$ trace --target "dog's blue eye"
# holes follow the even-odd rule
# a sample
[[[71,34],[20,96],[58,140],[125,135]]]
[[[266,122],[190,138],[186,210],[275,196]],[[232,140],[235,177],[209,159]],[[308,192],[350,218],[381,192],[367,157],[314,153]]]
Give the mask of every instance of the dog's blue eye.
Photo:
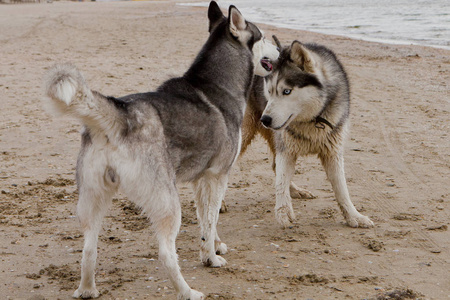
[[[284,89],[283,91],[283,95],[289,95],[290,94],[292,90],[290,89]]]

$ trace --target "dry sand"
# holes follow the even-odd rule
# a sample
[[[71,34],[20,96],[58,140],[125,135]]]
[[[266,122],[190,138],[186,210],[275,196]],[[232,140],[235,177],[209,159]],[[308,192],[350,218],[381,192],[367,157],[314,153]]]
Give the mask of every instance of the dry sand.
[[[346,147],[346,171],[351,196],[357,208],[372,218],[376,225],[374,229],[354,229],[345,226],[329,183],[316,157],[300,158],[294,182],[318,195],[315,200],[294,200],[297,222],[283,231],[275,221],[273,213],[274,199],[273,175],[267,146],[259,138],[234,168],[226,198],[230,212],[220,215],[219,233],[231,250],[226,256],[229,265],[219,269],[205,268],[199,262],[199,232],[190,187],[180,186],[183,208],[183,221],[177,244],[182,272],[191,286],[202,291],[211,299],[377,299],[386,299],[394,290],[403,295],[396,299],[450,299],[449,259],[450,173],[449,115],[450,51],[416,46],[398,46],[358,41],[347,38],[262,26],[268,35],[276,34],[284,44],[296,39],[328,45],[339,55],[349,74],[352,85],[352,131]],[[79,266],[83,239],[75,213],[77,197],[74,168],[80,141],[80,126],[75,120],[49,117],[42,108],[43,91],[42,77],[48,67],[57,62],[71,61],[83,71],[92,88],[114,96],[153,90],[164,81],[185,71],[208,36],[206,9],[176,6],[174,0],[144,2],[27,4],[23,5],[0,5],[0,288],[1,299],[69,299],[79,280]],[[157,259],[157,244],[147,222],[123,196],[117,196],[100,235],[97,281],[103,299],[175,299],[175,293]]]

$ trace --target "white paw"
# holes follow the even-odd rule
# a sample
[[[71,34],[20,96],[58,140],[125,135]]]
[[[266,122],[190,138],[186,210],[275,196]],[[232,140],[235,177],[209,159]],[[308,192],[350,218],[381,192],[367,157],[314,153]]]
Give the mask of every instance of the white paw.
[[[180,294],[177,296],[177,300],[201,300],[205,299],[205,295],[202,293],[193,289],[191,289],[188,295]]]
[[[203,261],[203,264],[207,267],[211,267],[215,268],[217,267],[221,267],[227,264],[227,261],[222,257],[218,255],[214,255],[206,259],[206,261]]]
[[[191,291],[190,295],[189,300],[200,300],[205,299],[205,295],[202,293],[193,289],[191,289]]]
[[[297,186],[293,183],[291,181],[290,188],[290,194],[291,198],[298,199],[313,199],[317,197],[309,191],[305,189],[301,188]]]
[[[275,207],[275,211],[276,219],[280,225],[281,225],[285,228],[290,226],[291,224],[295,219],[295,214],[292,208],[285,205],[280,207]]]
[[[214,243],[216,244],[216,254],[221,255],[222,255],[226,254],[228,250],[227,249],[227,245],[224,243],[219,241],[219,242]]]
[[[94,287],[95,288],[88,289],[84,289],[78,288],[74,293],[72,296],[74,298],[80,298],[85,299],[96,298],[100,296],[100,294],[96,288]]]
[[[372,222],[370,219],[370,218],[359,213],[356,215],[351,216],[346,219],[347,223],[350,227],[357,228],[355,227],[365,228],[369,228],[374,226],[373,220]]]

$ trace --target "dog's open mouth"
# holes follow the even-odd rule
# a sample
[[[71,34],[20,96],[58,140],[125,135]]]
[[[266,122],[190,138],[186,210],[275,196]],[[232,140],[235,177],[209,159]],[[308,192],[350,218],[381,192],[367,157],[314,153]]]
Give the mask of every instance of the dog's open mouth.
[[[264,58],[260,60],[261,65],[266,71],[271,72],[273,70],[273,66],[269,58],[264,57]]]

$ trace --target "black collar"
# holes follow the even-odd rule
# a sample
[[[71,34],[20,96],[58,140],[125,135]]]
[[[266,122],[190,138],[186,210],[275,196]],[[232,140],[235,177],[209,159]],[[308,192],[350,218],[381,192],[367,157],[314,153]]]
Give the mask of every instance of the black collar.
[[[322,117],[319,116],[309,122],[304,122],[307,123],[315,123],[315,127],[319,129],[325,129],[325,127],[326,125],[330,127],[333,131],[334,127],[329,121]],[[310,139],[307,137],[287,126],[285,129],[290,135],[297,139],[309,141]]]
[[[314,119],[315,125],[315,127],[321,129],[325,129],[325,125],[328,125],[333,131],[334,127],[329,121],[322,117],[318,116]]]

